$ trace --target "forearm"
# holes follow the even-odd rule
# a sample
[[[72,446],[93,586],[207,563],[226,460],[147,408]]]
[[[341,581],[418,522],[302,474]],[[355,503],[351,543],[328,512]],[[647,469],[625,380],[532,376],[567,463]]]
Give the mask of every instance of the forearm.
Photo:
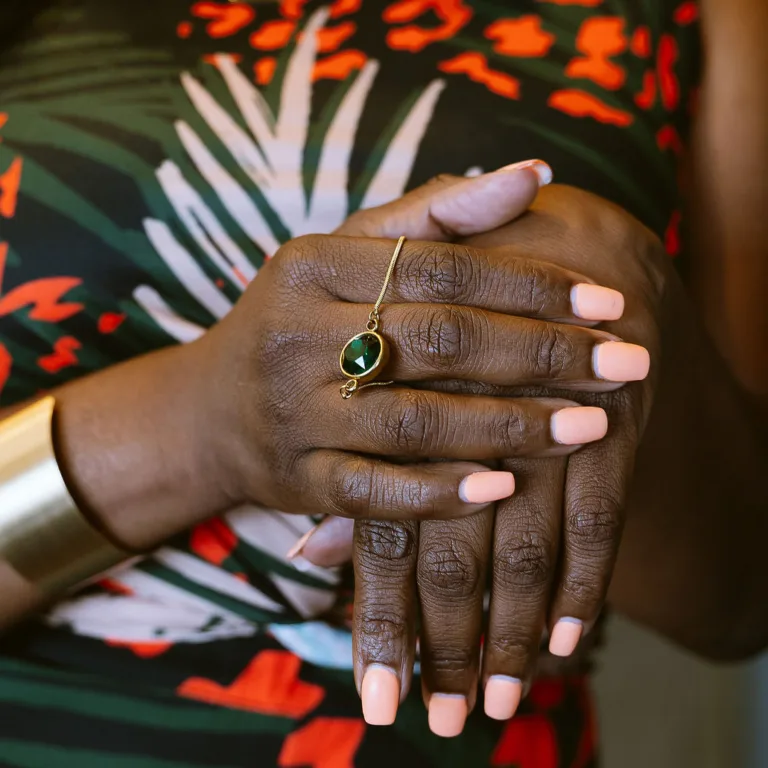
[[[764,577],[763,544],[768,534],[768,495],[765,423],[757,416],[748,396],[739,386],[713,348],[677,282],[670,293],[671,310],[661,366],[661,375],[654,408],[639,452],[623,542],[609,598],[618,610],[707,656],[742,656],[760,648],[768,639],[768,581]]]
[[[206,424],[203,366],[206,358],[195,345],[164,350],[109,369],[53,391],[57,403],[53,437],[58,461],[69,490],[84,514],[114,542],[131,551],[149,550],[170,536],[233,505],[225,491],[216,462],[217,452],[212,445],[216,424]],[[0,627],[36,605],[40,596],[4,564],[0,564]],[[0,411],[0,419],[9,413]]]

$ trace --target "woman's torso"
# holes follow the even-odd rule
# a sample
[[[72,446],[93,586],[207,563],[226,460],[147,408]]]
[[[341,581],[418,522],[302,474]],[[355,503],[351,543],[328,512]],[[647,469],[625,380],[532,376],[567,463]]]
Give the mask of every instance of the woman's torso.
[[[548,160],[558,181],[589,189],[624,206],[664,238],[673,256],[681,250],[676,176],[697,69],[696,5],[685,1],[559,0],[505,3],[440,0],[221,3],[174,0],[156,4],[75,0],[45,3],[13,21],[12,41],[0,56],[0,403],[7,404],[153,349],[193,340],[227,312],[266,259],[291,236],[335,229],[353,210],[386,202],[439,173],[474,174],[534,156]],[[289,738],[272,720],[316,721],[323,702],[347,700],[351,642],[345,623],[352,585],[343,571],[314,568],[299,572],[284,557],[290,547],[312,524],[311,518],[246,507],[180,536],[152,556],[56,607],[44,622],[6,641],[10,676],[30,660],[97,675],[137,692],[146,681],[166,692],[260,714],[281,745]],[[542,715],[571,757],[582,747],[587,718],[580,685],[569,682],[532,703],[527,716]],[[298,656],[318,679],[302,688],[296,681]],[[361,722],[353,704],[344,703],[346,718]],[[455,749],[440,765],[462,764]]]

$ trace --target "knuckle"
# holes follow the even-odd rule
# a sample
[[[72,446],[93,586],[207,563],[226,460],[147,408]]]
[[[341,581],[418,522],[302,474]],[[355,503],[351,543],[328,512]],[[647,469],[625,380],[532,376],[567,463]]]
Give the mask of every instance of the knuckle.
[[[552,548],[539,536],[534,534],[527,534],[507,542],[496,552],[493,562],[493,571],[494,585],[502,589],[533,588],[540,588],[549,584],[552,578],[554,564]]]
[[[461,246],[452,246],[434,243],[421,246],[418,254],[407,261],[405,271],[408,282],[419,286],[427,301],[437,303],[465,303],[472,293],[475,268],[468,249]]]
[[[560,292],[560,286],[558,280],[545,265],[533,263],[521,259],[516,262],[517,279],[513,283],[517,288],[519,295],[519,303],[525,312],[534,316],[546,313],[547,309],[552,303],[552,298]]]
[[[623,523],[621,512],[621,502],[619,498],[611,494],[608,488],[604,488],[601,493],[583,493],[572,502],[565,522],[566,534],[576,547],[589,551],[611,551],[616,549],[621,535]]]
[[[452,306],[440,306],[420,313],[420,317],[406,330],[406,342],[412,354],[419,362],[439,370],[451,370],[463,364],[472,346],[466,343],[472,335],[467,314]]]
[[[388,609],[380,605],[365,605],[358,608],[356,627],[359,640],[363,642],[369,653],[373,653],[385,651],[400,642],[407,637],[409,631],[407,619],[403,614],[392,608]]]
[[[491,633],[487,640],[488,650],[496,656],[510,661],[521,667],[520,672],[524,671],[528,659],[533,656],[537,648],[536,641],[527,638],[514,631],[508,630],[500,632]]]
[[[353,517],[363,517],[371,507],[376,491],[372,468],[362,459],[350,458],[342,464],[336,467],[329,473],[327,493],[329,507],[332,513]]]
[[[275,255],[272,261],[277,266],[279,278],[283,285],[295,291],[305,290],[314,287],[317,279],[318,265],[323,264],[323,255],[327,238],[320,235],[303,235],[289,241],[282,246]]]
[[[424,447],[427,435],[432,425],[433,415],[422,394],[415,390],[410,390],[404,393],[396,408],[389,408],[380,415],[380,424],[388,445],[392,445],[396,450],[405,453],[419,452]]]
[[[372,561],[402,561],[412,557],[416,550],[414,532],[407,526],[395,522],[373,521],[365,521],[358,524],[356,542],[358,555]]]
[[[474,668],[477,658],[476,652],[468,647],[464,648],[459,646],[451,647],[441,646],[430,648],[430,654],[429,665],[431,668],[430,672],[441,677],[464,673]]]
[[[420,553],[419,558],[418,577],[420,590],[439,598],[452,599],[465,599],[477,595],[481,582],[483,569],[479,560],[469,547],[461,545],[458,540],[447,539],[442,541],[429,543]]]
[[[532,353],[535,369],[539,375],[551,380],[557,380],[563,377],[575,363],[576,351],[573,341],[569,335],[555,325],[548,324],[541,329],[534,341]]]
[[[579,572],[566,574],[561,585],[562,592],[572,601],[579,605],[592,608],[598,607],[603,601],[606,587],[607,579],[592,578],[586,573]]]

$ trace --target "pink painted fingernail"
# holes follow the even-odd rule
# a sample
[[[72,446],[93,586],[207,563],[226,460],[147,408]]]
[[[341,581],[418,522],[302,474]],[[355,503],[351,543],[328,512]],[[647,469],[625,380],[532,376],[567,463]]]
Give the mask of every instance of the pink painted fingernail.
[[[539,186],[542,187],[551,183],[553,179],[553,172],[550,166],[542,160],[534,159],[516,163],[499,168],[496,172],[510,172],[517,171],[528,168],[532,170],[537,174],[539,181]]]
[[[317,530],[318,526],[315,526],[308,531],[296,541],[296,542],[286,554],[286,558],[289,560],[293,560],[300,555],[308,541],[314,534]]]
[[[648,350],[641,346],[622,342],[609,341],[598,344],[594,349],[593,358],[593,370],[598,377],[607,381],[620,382],[640,381],[646,378],[650,369],[650,356]]]
[[[600,407],[569,407],[560,410],[553,414],[551,421],[551,430],[554,441],[563,445],[579,445],[599,440],[606,436],[608,426],[607,413]]]
[[[361,695],[364,720],[370,725],[392,725],[396,717],[400,696],[400,682],[394,671],[385,665],[372,664],[366,670],[361,687]]]
[[[582,319],[596,321],[618,320],[623,314],[625,302],[623,294],[615,290],[603,286],[588,284],[576,284],[571,291],[571,302],[574,315]]]
[[[512,718],[518,708],[522,695],[523,686],[519,679],[501,675],[494,675],[489,678],[485,688],[484,709],[487,716],[496,720],[507,720]]]
[[[574,652],[579,642],[583,632],[583,622],[574,618],[567,617],[559,620],[552,631],[549,644],[549,652],[553,655],[561,657],[568,657]]]
[[[465,477],[461,482],[459,488],[459,496],[464,502],[472,504],[485,504],[503,499],[513,495],[515,488],[515,481],[512,473],[499,471],[489,471],[487,472],[478,472]]]
[[[430,730],[436,735],[447,738],[458,736],[463,730],[468,713],[467,700],[463,695],[445,694],[440,693],[432,695],[429,701],[428,720]]]

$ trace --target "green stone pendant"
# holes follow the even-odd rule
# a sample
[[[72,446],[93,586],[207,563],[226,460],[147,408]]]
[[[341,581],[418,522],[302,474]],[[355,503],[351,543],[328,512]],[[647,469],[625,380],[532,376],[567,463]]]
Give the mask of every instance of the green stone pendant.
[[[379,334],[371,331],[365,331],[349,340],[342,350],[340,357],[340,366],[343,374],[359,383],[363,383],[372,380],[386,364],[388,359],[388,350],[386,342]]]

